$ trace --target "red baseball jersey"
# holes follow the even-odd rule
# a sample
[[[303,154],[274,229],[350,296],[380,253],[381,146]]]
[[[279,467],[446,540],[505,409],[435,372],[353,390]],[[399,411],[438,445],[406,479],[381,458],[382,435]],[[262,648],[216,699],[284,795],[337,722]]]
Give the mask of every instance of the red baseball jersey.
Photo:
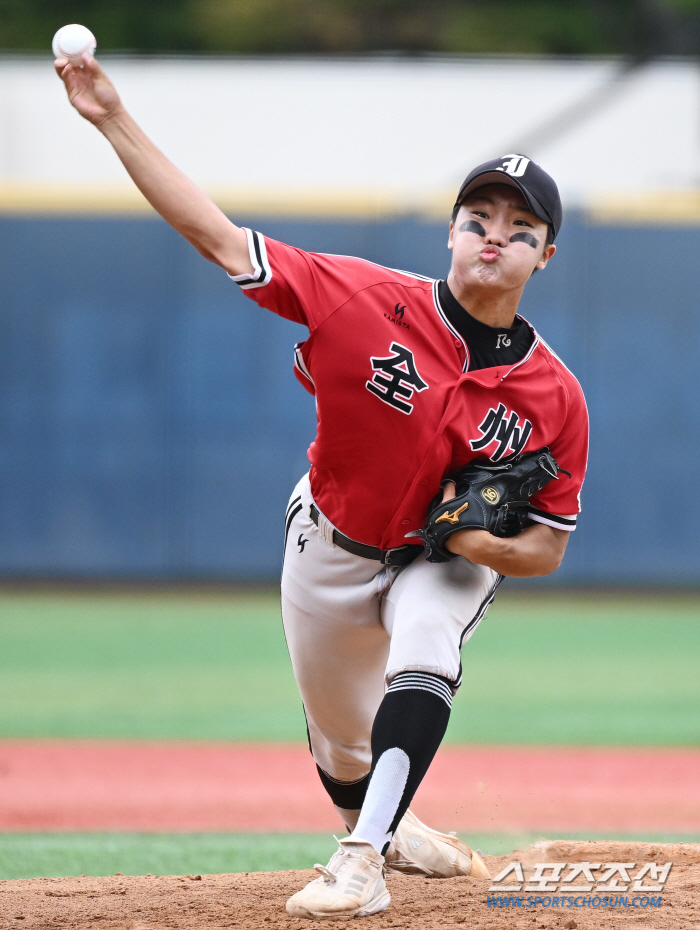
[[[582,389],[574,376],[535,331],[530,352],[518,364],[469,371],[468,348],[450,325],[440,303],[436,281],[353,257],[305,252],[246,229],[254,273],[232,277],[255,302],[281,316],[309,327],[310,337],[295,347],[295,371],[302,384],[317,398],[318,433],[309,450],[311,491],[320,510],[341,532],[359,542],[387,549],[418,541],[409,534],[421,527],[442,479],[478,457],[497,461],[509,455],[548,446],[561,468],[571,472],[571,479],[562,474],[531,499],[530,518],[567,531],[575,529],[587,459],[588,419]]]

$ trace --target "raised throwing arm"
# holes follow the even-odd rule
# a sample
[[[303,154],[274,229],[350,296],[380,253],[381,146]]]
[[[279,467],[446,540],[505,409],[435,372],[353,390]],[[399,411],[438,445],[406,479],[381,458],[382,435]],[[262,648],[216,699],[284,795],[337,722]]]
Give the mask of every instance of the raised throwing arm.
[[[70,102],[79,113],[101,131],[111,144],[135,184],[157,212],[207,259],[218,264],[231,274],[236,275],[252,272],[245,232],[230,221],[215,204],[154,145],[125,109],[114,86],[94,58],[84,55],[82,68],[62,59],[55,61],[56,71],[66,87]]]

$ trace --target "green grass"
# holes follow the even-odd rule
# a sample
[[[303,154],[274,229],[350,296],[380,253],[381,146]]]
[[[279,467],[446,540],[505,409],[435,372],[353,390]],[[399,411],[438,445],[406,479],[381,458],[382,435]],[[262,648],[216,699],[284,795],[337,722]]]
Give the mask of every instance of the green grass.
[[[88,593],[59,595],[0,591],[0,737],[76,737],[304,741],[304,720],[283,637],[277,597],[264,594],[141,594]],[[503,593],[463,651],[464,684],[455,704],[447,741],[481,743],[643,745],[692,745],[700,742],[700,598],[659,596],[589,597],[553,593],[520,597]]]
[[[127,875],[174,875],[286,870],[296,868],[310,868],[317,862],[327,862],[335,847],[334,839],[324,834],[238,834],[216,833],[178,834],[99,833],[26,833],[22,834],[0,834],[0,880],[39,877],[77,876],[83,874],[91,876],[112,875],[117,872]],[[462,837],[472,846],[492,855],[506,855],[516,849],[523,849],[542,837],[540,833],[520,834],[472,834]],[[699,842],[699,835],[660,834],[603,836],[596,834],[585,834],[575,839],[638,840],[657,842]],[[547,838],[556,839],[558,835],[547,834]]]
[[[278,599],[271,595],[211,596],[180,594],[46,596],[42,595],[0,595],[0,736],[149,738],[168,739],[302,740],[305,732],[304,719],[281,628]]]
[[[331,836],[320,834],[240,834],[218,833],[170,834],[116,833],[18,833],[0,835],[0,879],[88,875],[93,876],[109,875],[118,872],[127,875],[213,874],[233,872],[280,870],[295,868],[310,868],[318,861],[327,862],[336,844]]]

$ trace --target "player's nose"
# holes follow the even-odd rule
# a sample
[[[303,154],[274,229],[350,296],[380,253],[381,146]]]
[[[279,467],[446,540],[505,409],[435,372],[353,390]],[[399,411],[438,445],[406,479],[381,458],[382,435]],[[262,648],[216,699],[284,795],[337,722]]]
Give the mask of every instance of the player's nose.
[[[507,245],[508,239],[505,229],[501,224],[493,223],[486,232],[485,242],[489,245],[495,245],[499,247],[504,247]]]

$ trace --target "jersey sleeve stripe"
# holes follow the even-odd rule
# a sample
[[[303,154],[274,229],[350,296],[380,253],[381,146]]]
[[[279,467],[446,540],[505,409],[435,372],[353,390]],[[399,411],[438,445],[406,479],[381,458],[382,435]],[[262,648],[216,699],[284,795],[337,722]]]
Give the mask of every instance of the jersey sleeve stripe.
[[[313,380],[306,366],[301,349],[302,343],[297,343],[294,348],[294,367],[315,387]]]
[[[531,506],[528,510],[528,517],[535,522],[541,523],[559,529],[571,532],[575,530],[577,522],[577,515],[559,515],[551,514]]]
[[[240,275],[229,275],[229,277],[243,289],[252,289],[267,285],[272,278],[272,273],[267,256],[264,237],[257,232],[245,228],[250,259],[253,266],[253,273],[247,273]]]

